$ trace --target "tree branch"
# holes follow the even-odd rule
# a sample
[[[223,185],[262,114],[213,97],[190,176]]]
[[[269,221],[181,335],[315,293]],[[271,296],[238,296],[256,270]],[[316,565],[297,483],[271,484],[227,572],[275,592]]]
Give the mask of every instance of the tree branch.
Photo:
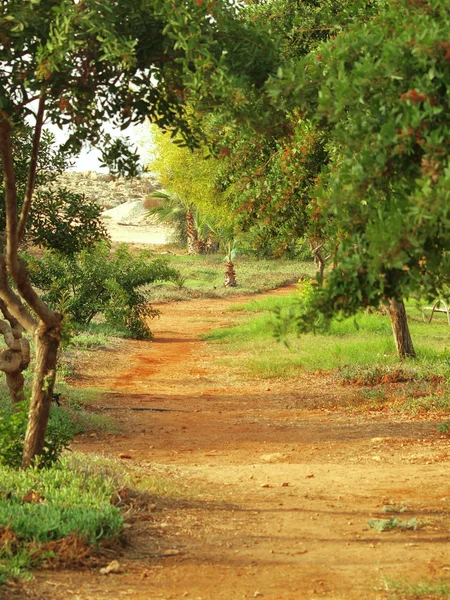
[[[8,307],[8,312],[13,318],[17,319],[18,323],[27,331],[30,333],[34,333],[37,322],[21,301],[20,297],[13,291],[9,284],[8,279],[4,255],[0,254],[0,298],[3,304]],[[11,322],[9,317],[2,307],[2,311],[6,318]]]
[[[40,298],[30,283],[23,263],[19,260],[18,251],[19,247],[18,222],[17,192],[12,151],[11,125],[4,117],[0,122],[0,154],[2,159],[5,190],[6,216],[6,264],[8,271],[17,287],[20,295],[41,320],[48,325],[55,326],[61,321],[61,315],[51,310]],[[28,331],[34,331],[36,323],[15,294],[8,285],[6,271],[2,273],[3,285],[0,291],[0,296],[6,303],[12,313]]]
[[[19,222],[17,235],[19,244],[23,239],[26,227],[26,225],[32,201],[35,184],[38,157],[45,107],[45,94],[43,91],[40,97],[36,120],[29,170],[28,180],[21,214]]]
[[[0,298],[0,309],[4,316],[11,326],[11,329],[15,339],[19,339],[22,337],[23,329],[22,325],[19,322],[10,312],[7,307],[6,303]]]
[[[21,347],[20,340],[15,339],[10,325],[7,321],[0,319],[0,333],[3,335],[5,342],[9,349],[20,353]]]
[[[7,373],[12,373],[17,371],[20,367],[22,362],[22,358],[20,352],[9,350],[11,349],[5,349],[0,354],[0,371]]]

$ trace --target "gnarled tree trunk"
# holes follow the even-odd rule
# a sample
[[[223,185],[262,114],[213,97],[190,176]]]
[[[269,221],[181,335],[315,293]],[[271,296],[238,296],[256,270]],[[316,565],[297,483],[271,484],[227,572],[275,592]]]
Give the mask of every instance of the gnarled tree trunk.
[[[5,320],[0,319],[0,332],[3,336],[7,348],[0,353],[0,370],[5,373],[8,387],[13,405],[23,400],[25,396],[24,391],[24,378],[22,373],[28,366],[30,362],[30,346],[28,340],[23,337],[23,329],[19,322],[12,315],[8,310],[5,303],[0,298],[0,310],[5,318]]]
[[[23,329],[34,336],[36,345],[36,364],[33,381],[31,402],[23,454],[23,467],[28,468],[43,450],[56,372],[57,354],[61,335],[62,315],[50,309],[30,283],[26,269],[19,257],[19,248],[23,240],[33,196],[41,132],[44,119],[45,95],[43,92],[39,101],[27,186],[21,213],[19,218],[19,212],[11,136],[11,123],[4,114],[0,114],[0,154],[2,162],[5,191],[6,225],[6,235],[2,236],[0,256],[0,298],[7,310]],[[16,285],[17,293],[10,285],[11,278]],[[7,321],[1,321],[0,326],[8,325]],[[5,337],[11,333],[4,327],[6,333]],[[19,380],[15,379],[14,386],[18,385]]]
[[[28,419],[28,424],[24,444],[22,466],[27,469],[36,457],[42,452],[45,441],[45,437],[54,387],[59,344],[61,336],[62,318],[58,318],[53,325],[48,325],[41,321],[36,328],[35,334],[36,356],[36,364],[34,374],[31,400]]]
[[[407,318],[404,302],[391,298],[387,307],[387,311],[390,317],[393,334],[397,349],[398,354],[400,358],[415,358],[416,354],[411,337],[409,328]]]

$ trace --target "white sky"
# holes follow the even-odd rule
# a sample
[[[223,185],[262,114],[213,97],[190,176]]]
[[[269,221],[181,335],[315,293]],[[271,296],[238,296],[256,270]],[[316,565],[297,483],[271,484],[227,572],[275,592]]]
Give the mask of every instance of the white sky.
[[[137,148],[143,165],[147,164],[152,154],[152,143],[150,131],[150,125],[145,124],[137,126],[131,126],[124,131],[108,126],[104,129],[114,137],[118,137],[122,136],[130,138]],[[81,154],[75,162],[74,167],[70,170],[81,171],[92,171],[105,172],[108,170],[100,167],[99,159],[100,153],[96,150],[87,148],[82,150]],[[53,132],[56,137],[56,142],[60,144],[65,141],[67,134],[62,130],[54,126],[47,127]]]

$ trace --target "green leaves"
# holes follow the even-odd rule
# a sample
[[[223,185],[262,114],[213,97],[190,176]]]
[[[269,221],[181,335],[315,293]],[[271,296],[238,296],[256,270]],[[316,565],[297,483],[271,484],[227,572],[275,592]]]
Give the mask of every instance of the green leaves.
[[[44,299],[53,308],[57,309],[63,298],[66,312],[76,323],[82,324],[89,323],[96,314],[102,313],[111,325],[128,333],[136,339],[151,339],[151,332],[147,322],[151,318],[155,317],[158,313],[151,305],[143,287],[157,281],[177,280],[178,272],[168,266],[165,260],[154,260],[149,252],[144,251],[135,257],[125,246],[121,246],[112,255],[107,244],[103,243],[92,249],[84,250],[73,257],[54,252],[47,252],[39,261],[30,256],[26,257],[29,276],[32,283],[42,290]],[[70,296],[65,295],[70,289]]]
[[[449,102],[450,64],[441,41],[450,37],[450,9],[444,0],[436,0],[427,6],[400,0],[394,4],[380,5],[380,15],[364,22],[356,22],[341,36],[323,43],[296,64],[297,83],[280,90],[285,102],[300,106],[312,123],[325,128],[329,139],[328,147],[330,159],[321,173],[321,179],[313,194],[320,226],[325,234],[336,240],[333,256],[336,268],[329,276],[326,289],[318,294],[316,308],[326,314],[340,309],[349,315],[363,306],[376,305],[390,296],[400,298],[415,294],[438,295],[448,281],[450,240],[449,217],[450,183],[450,154],[446,141],[450,136]],[[273,87],[282,89],[283,82],[272,82]]]

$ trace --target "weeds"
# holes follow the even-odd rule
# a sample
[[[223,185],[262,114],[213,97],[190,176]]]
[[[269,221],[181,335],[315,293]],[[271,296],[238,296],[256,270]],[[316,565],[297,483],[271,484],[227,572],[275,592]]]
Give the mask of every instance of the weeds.
[[[437,426],[437,430],[441,433],[447,435],[450,433],[450,421],[445,421]]]
[[[382,507],[382,512],[387,513],[403,513],[407,512],[408,508],[406,506],[400,505],[386,505]]]
[[[385,580],[382,587],[378,590],[383,592],[383,600],[450,600],[450,584],[446,581],[437,581],[427,582],[429,581],[415,583],[404,581],[397,581]]]
[[[416,519],[418,518],[413,518],[407,521],[400,521],[398,518],[392,517],[389,519],[372,519],[368,521],[369,527],[381,532],[395,530],[400,530],[404,531],[408,530],[412,530],[416,531],[417,529],[421,528],[427,524],[427,521],[421,520]]]

